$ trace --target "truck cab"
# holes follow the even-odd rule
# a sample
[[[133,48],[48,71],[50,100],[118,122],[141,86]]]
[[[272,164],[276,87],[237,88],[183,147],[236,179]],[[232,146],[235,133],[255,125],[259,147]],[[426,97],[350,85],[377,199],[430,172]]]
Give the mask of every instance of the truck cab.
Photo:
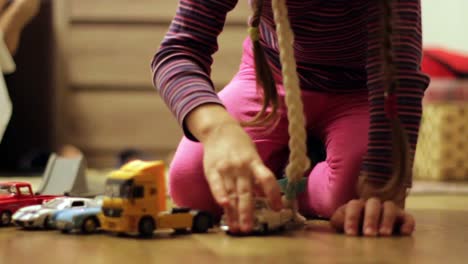
[[[108,230],[118,232],[138,232],[138,224],[142,217],[147,216],[154,216],[166,209],[165,192],[165,184],[164,173],[165,167],[162,162],[152,162],[134,161],[125,165],[118,170],[111,172],[106,181],[105,190],[105,194],[102,207],[103,219],[102,228]]]
[[[174,209],[170,211],[166,211],[166,195],[165,164],[161,161],[146,162],[148,161],[133,160],[120,168],[121,169],[111,172],[107,177],[102,207],[101,225],[103,230],[119,233],[137,233],[144,236],[152,236],[154,229],[170,228],[176,230],[191,229],[198,218],[204,221],[203,231],[212,226],[212,221],[208,214],[188,209]]]

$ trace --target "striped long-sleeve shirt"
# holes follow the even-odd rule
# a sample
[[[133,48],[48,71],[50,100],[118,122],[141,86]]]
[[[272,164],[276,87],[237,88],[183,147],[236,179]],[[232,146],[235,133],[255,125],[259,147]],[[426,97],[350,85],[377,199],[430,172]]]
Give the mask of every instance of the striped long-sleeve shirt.
[[[295,35],[294,48],[301,88],[324,92],[345,93],[368,90],[370,103],[370,126],[368,152],[363,162],[363,170],[370,179],[377,181],[387,181],[391,173],[391,129],[389,121],[384,112],[384,79],[382,63],[382,11],[375,0],[287,0],[290,22]],[[218,49],[217,38],[223,29],[227,13],[235,7],[239,0],[180,0],[177,13],[152,63],[154,84],[182,126],[186,115],[197,106],[207,103],[222,103],[215,92],[210,76],[213,55]],[[420,0],[399,0],[394,3],[394,16],[398,17],[394,26],[395,35],[393,39],[396,74],[399,84],[397,93],[398,103],[398,114],[409,136],[412,155],[413,156],[418,135],[421,112],[421,99],[430,79],[420,71],[422,48]],[[280,66],[277,40],[271,4],[271,0],[265,0],[260,27],[261,42],[276,75],[280,74]]]

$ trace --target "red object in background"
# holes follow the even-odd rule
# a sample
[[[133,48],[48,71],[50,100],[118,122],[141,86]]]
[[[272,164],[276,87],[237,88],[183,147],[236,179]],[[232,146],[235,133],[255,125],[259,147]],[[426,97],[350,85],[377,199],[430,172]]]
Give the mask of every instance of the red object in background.
[[[447,49],[439,48],[425,48],[423,52],[422,66],[422,71],[431,77],[431,82],[428,88],[425,92],[423,103],[436,102],[456,102],[454,101],[464,102],[468,102],[468,54],[464,54]]]
[[[422,71],[427,74],[432,78],[457,79],[468,79],[468,54],[464,54],[451,50],[440,48],[425,48],[423,52],[422,67]]]
[[[49,200],[60,196],[48,195],[36,195],[32,192],[32,188],[30,184],[26,182],[0,182],[0,226],[8,226],[11,222],[11,216],[19,209],[26,206],[43,204],[42,203]]]

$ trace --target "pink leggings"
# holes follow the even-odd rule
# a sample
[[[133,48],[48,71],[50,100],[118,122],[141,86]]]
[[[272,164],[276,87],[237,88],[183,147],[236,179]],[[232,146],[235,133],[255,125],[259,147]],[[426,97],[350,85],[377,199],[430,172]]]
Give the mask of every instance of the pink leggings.
[[[329,218],[339,206],[356,197],[355,188],[357,178],[359,174],[363,157],[367,151],[369,118],[368,93],[342,94],[331,94],[307,91],[303,91],[304,110],[306,117],[306,125],[309,136],[320,138],[325,145],[327,154],[326,160],[317,164],[309,173],[307,191],[299,197],[299,203],[301,214]],[[201,144],[191,141],[184,137],[180,143],[170,167],[169,178],[169,189],[171,197],[177,205],[204,210],[208,210],[219,215],[221,210],[213,198],[203,172],[203,148]],[[261,108],[261,100],[256,90],[255,75],[250,55],[245,54],[239,71],[233,80],[218,94],[229,113],[240,120],[246,120],[252,118]],[[253,128],[246,128],[246,132],[251,136],[263,161],[278,177],[282,175],[288,159],[288,141],[287,118],[284,106],[279,110],[280,120],[278,126],[270,133]],[[280,101],[284,103],[284,91],[282,86],[278,85]]]

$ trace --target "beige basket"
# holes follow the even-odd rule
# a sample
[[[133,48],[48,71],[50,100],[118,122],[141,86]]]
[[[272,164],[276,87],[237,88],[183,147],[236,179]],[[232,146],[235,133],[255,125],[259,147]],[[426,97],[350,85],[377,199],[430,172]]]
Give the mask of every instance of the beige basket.
[[[421,180],[437,180],[441,181],[458,180],[468,180],[468,101],[443,101],[441,102],[425,102],[424,107],[418,143],[416,149],[413,173],[414,179]]]

